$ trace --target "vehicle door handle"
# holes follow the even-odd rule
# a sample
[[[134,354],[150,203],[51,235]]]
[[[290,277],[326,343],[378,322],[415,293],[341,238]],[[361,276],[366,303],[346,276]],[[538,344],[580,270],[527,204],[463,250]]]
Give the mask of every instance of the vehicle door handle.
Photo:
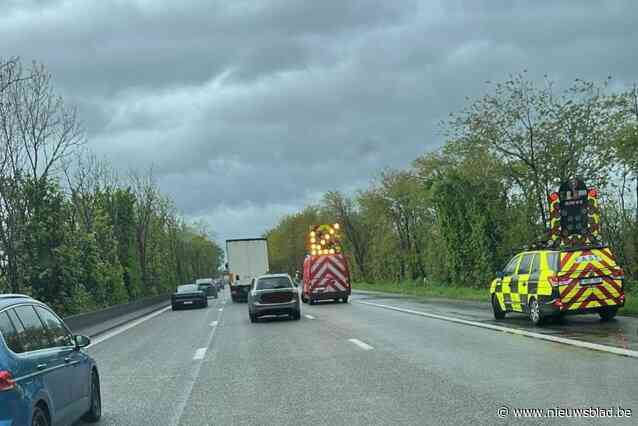
[[[37,367],[38,370],[42,370],[46,368],[47,366],[47,364],[45,363],[41,363],[43,364],[38,364]]]

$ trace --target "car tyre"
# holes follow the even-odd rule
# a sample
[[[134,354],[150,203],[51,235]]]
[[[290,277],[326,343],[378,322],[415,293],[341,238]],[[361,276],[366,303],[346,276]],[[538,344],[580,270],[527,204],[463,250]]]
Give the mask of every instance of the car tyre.
[[[296,310],[292,312],[291,316],[293,320],[300,320],[301,316],[301,314],[299,310]]]
[[[308,303],[308,299],[302,294],[301,299],[303,303]]]
[[[257,316],[253,313],[249,313],[250,322],[252,323],[256,323],[257,321]]]
[[[599,315],[602,321],[606,322],[611,320],[616,316],[618,309],[618,308],[613,307],[615,308],[605,308],[599,311]]]
[[[314,299],[310,298],[308,298],[308,304],[310,305],[314,305],[316,303]]]
[[[178,310],[177,309],[176,305],[172,304],[171,307],[172,311]]]
[[[499,303],[498,302],[496,295],[492,295],[491,302],[495,319],[499,320],[504,319],[506,315],[506,311],[502,310]]]
[[[346,297],[342,298],[343,303],[348,303],[348,296],[344,296]]]
[[[87,422],[94,423],[100,420],[101,416],[101,396],[99,378],[98,374],[94,371],[91,376],[91,397],[90,408],[88,412],[83,416],[82,420]]]
[[[540,308],[540,306],[536,298],[532,298],[529,302],[529,316],[530,320],[534,326],[541,326],[544,320],[544,316]]]
[[[47,415],[43,409],[38,406],[36,406],[33,413],[31,425],[34,426],[49,426],[50,424]]]

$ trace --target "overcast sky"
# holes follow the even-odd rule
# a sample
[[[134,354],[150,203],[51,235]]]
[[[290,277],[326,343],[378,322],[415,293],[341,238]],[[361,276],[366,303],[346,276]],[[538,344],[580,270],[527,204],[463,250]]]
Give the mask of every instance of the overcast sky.
[[[563,83],[577,77],[602,81],[610,74],[619,87],[638,81],[638,1],[557,1],[469,0],[465,1],[343,0],[105,1],[48,1],[0,0],[0,57],[19,55],[26,61],[38,60],[52,72],[57,88],[69,102],[78,106],[92,149],[122,169],[154,166],[163,190],[171,196],[186,217],[206,220],[220,239],[259,236],[284,214],[293,212],[332,189],[351,191],[364,187],[384,167],[407,167],[415,157],[442,144],[438,122],[464,105],[466,96],[478,96],[486,90],[485,80],[504,80],[508,74],[526,69],[534,77],[546,73]]]

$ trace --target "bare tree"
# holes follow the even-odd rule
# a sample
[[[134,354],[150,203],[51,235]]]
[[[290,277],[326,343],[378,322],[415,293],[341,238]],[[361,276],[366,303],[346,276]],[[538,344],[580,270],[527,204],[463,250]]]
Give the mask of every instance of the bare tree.
[[[85,143],[84,133],[77,117],[77,109],[67,107],[60,96],[55,94],[51,80],[51,76],[43,66],[33,63],[30,78],[13,85],[8,90],[17,131],[15,135],[19,151],[16,156],[16,166],[24,170],[28,176],[36,180],[41,180],[60,170],[63,164],[63,160],[76,153],[78,148]]]
[[[333,214],[342,225],[346,238],[350,242],[359,272],[363,278],[367,277],[366,261],[368,246],[369,231],[358,222],[355,209],[351,200],[347,198],[338,191],[331,191],[324,195],[324,204],[327,208],[329,212]]]
[[[105,192],[117,186],[117,177],[112,168],[106,160],[99,159],[96,155],[89,151],[84,151],[72,162],[68,162],[64,167],[64,174],[67,187],[77,215],[87,231],[92,231],[95,217],[95,212],[97,205],[95,201],[96,196],[101,192]]]
[[[25,73],[18,58],[0,64],[0,241],[1,258],[0,267],[12,291],[20,291],[22,285],[20,275],[19,257],[21,245],[24,240],[24,228],[29,219],[29,203],[35,201],[28,199],[23,192],[24,182],[29,181],[38,188],[50,177],[59,171],[63,165],[64,160],[70,158],[84,142],[84,135],[77,119],[75,109],[66,107],[61,97],[55,94],[51,81],[51,76],[42,65],[34,64]]]

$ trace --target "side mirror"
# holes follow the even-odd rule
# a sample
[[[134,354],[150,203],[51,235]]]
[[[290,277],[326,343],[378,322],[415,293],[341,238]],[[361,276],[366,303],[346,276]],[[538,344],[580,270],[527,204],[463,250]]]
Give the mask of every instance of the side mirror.
[[[496,273],[496,277],[499,279],[503,279],[504,277],[504,273],[503,271],[499,271]]]
[[[86,336],[82,335],[75,335],[74,338],[76,348],[82,348],[88,346],[91,342],[90,338]]]

